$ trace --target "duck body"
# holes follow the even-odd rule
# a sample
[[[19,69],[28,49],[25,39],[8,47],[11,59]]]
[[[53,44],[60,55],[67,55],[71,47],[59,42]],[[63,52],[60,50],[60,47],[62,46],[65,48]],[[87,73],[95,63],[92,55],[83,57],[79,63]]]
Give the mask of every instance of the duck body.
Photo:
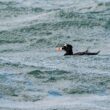
[[[66,53],[63,55],[95,55],[99,54],[100,51],[94,52],[89,52],[88,50],[81,52],[74,53],[72,47],[73,49],[72,45],[68,44],[66,44],[62,47],[62,51],[63,49]]]

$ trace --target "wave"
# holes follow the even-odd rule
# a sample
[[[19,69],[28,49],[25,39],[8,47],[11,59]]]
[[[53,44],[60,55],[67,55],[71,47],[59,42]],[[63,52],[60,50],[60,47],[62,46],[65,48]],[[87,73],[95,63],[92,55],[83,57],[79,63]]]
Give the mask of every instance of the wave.
[[[43,69],[42,71],[40,67],[39,69],[31,71],[24,75],[25,74],[11,74],[7,73],[0,74],[0,79],[1,77],[0,84],[0,96],[5,99],[5,97],[11,98],[11,100],[22,101],[30,101],[34,102],[40,100],[41,100],[46,97],[48,96],[46,95],[57,97],[61,96],[64,94],[70,95],[71,94],[90,94],[102,94],[102,95],[106,94],[106,91],[109,91],[110,76],[108,75],[97,75],[95,74],[94,76],[87,73],[87,74],[72,73],[67,71],[61,70],[49,70]],[[53,86],[59,88],[58,90],[52,90],[52,87],[50,87]],[[60,92],[57,91],[60,90]],[[37,87],[36,85],[37,82]],[[51,86],[49,85],[51,84]]]
[[[103,75],[97,74],[97,75],[95,74],[94,76],[89,74],[93,74],[91,73],[88,74],[83,74],[79,76],[78,74],[74,76],[73,75],[72,81],[74,81],[71,85],[71,87],[65,88],[64,91],[65,92],[69,94],[106,94],[107,88],[108,90],[107,86],[109,85],[110,81],[109,79],[110,77],[109,75]]]
[[[24,43],[26,41],[20,40],[10,40],[6,39],[8,40],[0,40],[0,44],[10,43],[14,43],[12,44],[17,43]]]
[[[68,79],[71,83],[71,84],[67,86],[67,85],[64,86],[63,84],[62,88],[63,92],[69,94],[106,94],[106,92],[109,88],[106,87],[109,86],[110,80],[109,81],[110,76],[106,74],[107,75],[102,75],[98,74],[90,75],[94,73],[86,73],[82,74],[76,73],[72,73],[67,71],[61,70],[43,71],[39,70],[35,70],[28,73],[28,74],[34,77],[35,78],[42,80],[45,83],[56,82],[56,83],[62,80],[67,81]]]
[[[82,13],[71,11],[67,11],[61,10],[59,13],[59,17],[61,17],[61,20],[62,18],[64,23],[62,24],[67,24],[69,26],[75,26],[73,25],[80,27],[85,27],[83,26],[89,27],[93,27],[97,26],[106,27],[106,26],[108,23],[109,18],[110,20],[109,16],[110,18],[109,14],[106,13],[110,11],[108,10],[103,11],[105,12],[90,12]]]
[[[8,14],[13,17],[10,17],[11,20],[13,18],[13,22],[8,22],[10,21],[5,20],[5,24],[1,23],[1,25],[9,25],[14,29],[20,28],[20,27],[17,26],[16,28],[15,24],[19,24],[19,26],[21,25],[21,29],[23,25],[24,29],[30,27],[30,30],[35,30],[36,28],[46,29],[43,27],[47,26],[47,30],[50,26],[52,30],[53,29],[55,28],[56,29],[58,28],[62,29],[62,27],[66,27],[65,26],[69,28],[71,26],[76,26],[81,27],[85,26],[90,27],[99,26],[104,27],[108,27],[110,26],[106,26],[109,22],[110,17],[109,14],[110,9],[108,5],[106,5],[106,4],[110,4],[108,2],[105,4],[105,3],[95,2],[92,1],[91,4],[88,2],[87,3],[81,2],[77,7],[77,4],[74,8],[74,6],[61,8],[57,10],[49,10],[43,11],[45,10],[40,7],[27,7],[17,6],[17,3],[11,2],[5,4],[10,6],[8,7],[13,9],[7,9],[3,10],[3,13],[1,11],[1,15],[2,17],[5,13],[4,11],[6,10],[6,15]],[[21,19],[21,18],[25,18],[26,19]],[[35,25],[34,29],[33,26],[33,25]],[[8,17],[4,17],[5,19]],[[19,14],[22,13],[23,11],[23,14]],[[80,5],[83,4],[82,6]],[[38,11],[39,13],[36,12]],[[42,24],[41,26],[39,25]],[[4,29],[6,28],[5,26]],[[2,2],[1,4],[3,4]],[[30,6],[32,6],[31,4]],[[27,30],[29,30],[28,28]],[[14,15],[15,14],[17,15]],[[3,29],[3,26],[2,27]]]
[[[23,2],[13,1],[6,1],[8,2],[4,1],[0,1],[0,7],[2,13],[2,11],[6,12],[4,11],[8,12],[7,11],[10,13],[14,12],[12,13],[17,15],[16,16],[18,15],[16,14],[30,13],[31,12],[32,13],[36,13],[44,11],[45,10],[40,7],[33,7],[31,4],[30,7],[25,6],[27,5],[23,5],[22,6]],[[17,13],[15,13],[15,12],[16,12]],[[6,13],[4,13],[4,14],[5,14]],[[8,17],[8,16],[7,15],[7,17]]]
[[[10,74],[6,73],[8,74],[3,73],[5,74],[0,74],[0,80],[1,78],[0,83],[0,96],[2,99],[6,99],[16,101],[14,100],[19,101],[34,101],[32,102],[40,100],[43,96],[43,93],[41,96],[40,93],[38,91],[36,92],[32,89],[36,89],[34,88],[29,87],[31,89],[28,89],[28,87],[29,85],[30,87],[32,82],[30,81],[26,81],[26,80],[21,73],[20,75],[17,74]],[[25,89],[25,86],[27,86],[27,89]],[[19,80],[18,78],[19,76]],[[33,93],[34,92],[36,93]]]
[[[40,79],[44,78],[45,82],[48,82],[60,80],[65,78],[68,76],[65,74],[69,74],[69,72],[62,70],[57,70],[43,71],[39,70],[35,70],[30,72],[27,74],[31,75],[36,78],[40,78]]]

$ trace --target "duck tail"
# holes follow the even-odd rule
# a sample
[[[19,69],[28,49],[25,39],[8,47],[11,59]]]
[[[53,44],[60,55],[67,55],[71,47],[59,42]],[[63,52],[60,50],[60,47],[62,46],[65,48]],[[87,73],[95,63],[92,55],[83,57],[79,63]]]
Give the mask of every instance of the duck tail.
[[[89,52],[89,48],[91,47],[88,47],[85,52],[88,53]]]

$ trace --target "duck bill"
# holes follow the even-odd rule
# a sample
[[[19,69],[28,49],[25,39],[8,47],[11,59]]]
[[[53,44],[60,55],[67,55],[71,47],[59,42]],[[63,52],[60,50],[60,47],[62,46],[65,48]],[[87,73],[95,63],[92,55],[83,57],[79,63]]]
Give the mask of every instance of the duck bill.
[[[57,47],[56,50],[57,51],[59,52],[62,51],[62,47]]]

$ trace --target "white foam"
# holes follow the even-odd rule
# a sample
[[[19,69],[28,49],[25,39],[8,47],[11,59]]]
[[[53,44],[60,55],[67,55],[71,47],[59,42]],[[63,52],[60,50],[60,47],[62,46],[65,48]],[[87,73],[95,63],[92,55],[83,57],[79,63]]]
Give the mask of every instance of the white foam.
[[[109,103],[110,99],[110,95],[108,98],[108,96],[104,96],[90,95],[86,95],[84,96],[78,96],[60,97],[54,98],[56,97],[52,98],[54,97],[49,97],[44,100],[42,100],[35,102],[18,102],[8,101],[4,100],[0,101],[0,107],[4,108],[13,109],[20,109],[33,110],[38,109],[36,110],[41,110],[56,109],[65,109],[63,108],[73,110],[73,109],[78,110],[84,108],[82,109],[87,109],[91,110],[95,109],[96,110],[109,110],[109,106],[110,107],[105,101],[106,99]],[[104,103],[104,107],[103,105]]]

